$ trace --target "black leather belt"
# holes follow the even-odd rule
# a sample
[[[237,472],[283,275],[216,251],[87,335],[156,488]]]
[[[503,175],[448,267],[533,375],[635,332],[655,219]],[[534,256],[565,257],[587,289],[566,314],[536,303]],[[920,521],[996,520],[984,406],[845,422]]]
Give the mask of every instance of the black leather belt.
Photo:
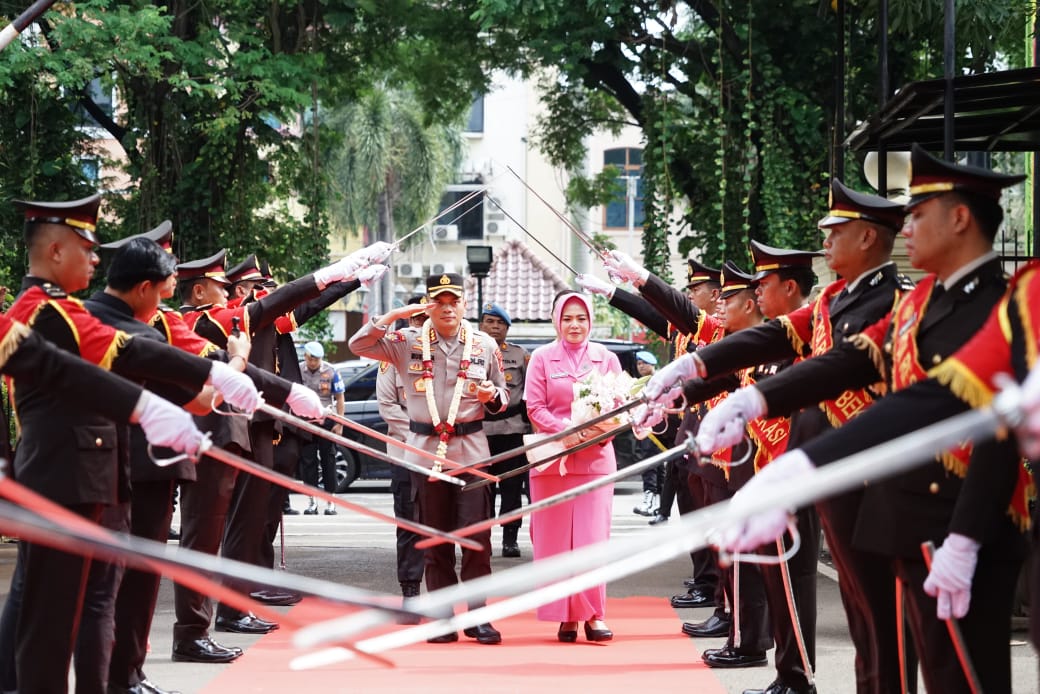
[[[509,407],[503,412],[495,414],[489,413],[485,413],[482,421],[499,421],[507,419],[523,413],[523,405],[514,405]]]
[[[483,420],[475,420],[466,422],[458,422],[454,424],[454,431],[453,436],[463,436],[481,431],[483,427]],[[432,424],[410,421],[409,428],[411,432],[427,436],[436,436],[437,434]]]

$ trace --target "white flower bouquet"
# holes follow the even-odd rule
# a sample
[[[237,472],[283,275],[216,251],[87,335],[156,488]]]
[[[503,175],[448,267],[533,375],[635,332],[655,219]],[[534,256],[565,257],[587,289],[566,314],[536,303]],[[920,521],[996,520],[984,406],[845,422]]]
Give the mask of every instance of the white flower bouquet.
[[[631,400],[635,381],[628,373],[621,372],[604,374],[594,373],[584,379],[573,384],[574,399],[571,406],[571,424],[577,425],[588,421],[617,408]],[[629,416],[626,412],[595,425],[588,430],[590,435],[606,432],[617,428],[629,421]]]

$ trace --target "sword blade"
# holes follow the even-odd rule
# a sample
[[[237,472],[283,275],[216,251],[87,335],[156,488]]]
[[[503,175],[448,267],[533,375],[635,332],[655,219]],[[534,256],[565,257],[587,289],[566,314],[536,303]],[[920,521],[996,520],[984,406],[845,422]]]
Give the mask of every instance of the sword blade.
[[[519,519],[531,514],[569,501],[588,492],[613,483],[618,480],[637,474],[654,467],[688,450],[693,450],[694,444],[692,437],[688,437],[687,442],[610,474],[595,478],[586,483],[512,511],[506,514],[464,527],[455,531],[460,537],[467,537],[500,524],[505,524]],[[424,549],[443,543],[436,539],[426,539],[415,544],[416,548]],[[612,437],[613,432],[608,432],[600,436],[607,438]],[[595,443],[594,439],[584,443]]]
[[[406,530],[428,537],[433,537],[477,551],[483,549],[479,543],[415,522],[386,515],[362,505],[347,501],[321,489],[307,485],[288,476],[215,446],[211,446],[200,452],[221,462],[297,493],[317,497],[346,509],[389,523]]]
[[[603,257],[604,253],[602,249],[596,246],[595,242],[586,234],[575,225],[553,206],[532,187],[514,170],[510,166],[506,166],[510,173],[520,181],[522,185],[550,210],[558,218],[591,250],[599,257]]]
[[[486,198],[528,236],[539,245],[542,249],[573,274],[578,275],[577,271],[550,249],[536,236],[531,233],[508,212],[501,206],[499,202],[490,197]]]
[[[602,582],[602,576],[622,577],[707,546],[719,529],[731,526],[765,511],[803,506],[861,485],[864,479],[879,480],[908,470],[933,457],[936,453],[967,440],[991,436],[1017,408],[1014,400],[995,404],[1002,412],[1001,417],[991,408],[970,411],[852,455],[842,460],[815,470],[813,474],[777,484],[735,509],[728,500],[685,515],[675,521],[654,527],[649,532],[588,546],[433,592],[416,599],[416,607],[426,611],[447,610],[460,603],[478,603],[492,596],[513,595],[546,587],[539,599],[545,604]],[[355,634],[330,621],[312,625],[296,633],[297,646],[311,648]],[[487,614],[475,609],[462,615],[478,619]],[[390,622],[388,618],[372,613],[370,621]],[[547,584],[565,580],[556,591],[548,590]]]
[[[330,413],[325,416],[331,420],[365,435],[428,459],[454,469],[460,468],[461,464],[457,463],[401,441],[363,425],[348,418],[334,413]],[[498,482],[500,478],[480,470],[470,470],[469,472],[485,479],[490,482]],[[426,468],[416,466],[425,474],[430,471]]]
[[[545,457],[512,469],[499,475],[500,480],[509,479],[525,473],[531,469],[551,462],[564,455],[569,455],[609,440],[631,428],[630,422],[608,432],[602,433],[595,436],[559,453],[550,454]],[[468,484],[463,491],[469,491],[487,486],[491,482],[482,480]],[[547,440],[543,440],[531,445],[536,448],[544,444]]]
[[[298,429],[367,455],[392,465],[404,468],[408,470],[459,486],[465,486],[463,481],[407,461],[398,460],[379,450],[337,435],[316,424],[309,422],[263,402],[256,410],[273,418],[288,424]],[[457,467],[463,467],[457,463],[450,463]]]
[[[543,438],[536,442],[505,451],[480,462],[461,466],[452,472],[469,471],[474,467],[487,467],[525,453],[549,443],[564,439],[572,434],[582,431],[595,425],[606,421],[632,409],[642,403],[641,399],[637,398],[612,410],[597,416],[587,421]],[[537,463],[549,462],[555,458],[551,457]],[[468,486],[473,486],[481,483],[472,483]]]

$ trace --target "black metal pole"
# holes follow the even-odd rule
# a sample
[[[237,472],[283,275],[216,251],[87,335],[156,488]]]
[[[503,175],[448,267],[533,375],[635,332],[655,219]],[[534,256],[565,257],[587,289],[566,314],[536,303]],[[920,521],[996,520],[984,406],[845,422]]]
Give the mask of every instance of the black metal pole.
[[[879,7],[880,14],[879,31],[879,122],[883,115],[890,91],[888,60],[888,22],[889,18],[888,5],[888,0],[881,0]],[[879,136],[878,145],[878,160],[877,181],[878,195],[887,198],[887,148],[883,140]]]
[[[479,322],[481,316],[483,311],[484,302],[483,301],[483,287],[484,275],[476,275],[478,287],[478,293],[477,320]]]
[[[955,5],[954,0],[945,0],[944,41],[944,74],[945,82],[944,105],[944,158],[948,161],[954,161],[954,143],[955,133],[954,126],[955,110],[953,81],[955,73]]]
[[[844,181],[844,131],[845,109],[845,0],[836,0],[838,35],[838,43],[835,56],[835,72],[834,95],[835,106],[834,125],[834,133],[832,141],[832,176]]]

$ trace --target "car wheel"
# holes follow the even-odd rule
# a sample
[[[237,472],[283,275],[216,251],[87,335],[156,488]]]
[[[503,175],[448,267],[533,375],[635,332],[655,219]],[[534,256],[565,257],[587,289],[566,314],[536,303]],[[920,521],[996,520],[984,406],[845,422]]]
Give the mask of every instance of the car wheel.
[[[345,450],[341,447],[336,447],[336,464],[335,468],[336,476],[336,492],[341,493],[345,492],[357,478],[359,473],[357,460],[352,452]]]

